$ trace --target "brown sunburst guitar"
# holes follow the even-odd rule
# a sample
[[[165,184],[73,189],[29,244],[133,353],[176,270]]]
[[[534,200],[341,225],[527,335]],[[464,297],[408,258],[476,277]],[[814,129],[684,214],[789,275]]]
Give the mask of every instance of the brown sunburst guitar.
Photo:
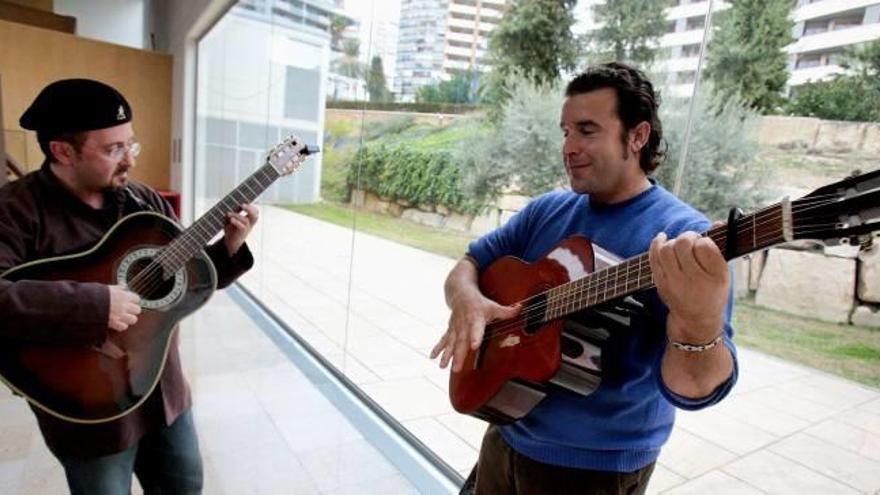
[[[206,302],[215,289],[217,277],[212,263],[202,249],[223,227],[226,214],[237,210],[241,204],[250,203],[277,179],[294,171],[308,154],[317,152],[317,147],[308,147],[295,137],[289,137],[270,151],[265,164],[186,230],[165,216],[151,212],[139,212],[126,216],[111,228],[100,242],[88,251],[78,254],[29,262],[6,271],[0,277],[14,282],[23,280],[96,282],[110,285],[123,284],[141,297],[142,312],[136,324],[121,332],[109,331],[102,347],[78,347],[22,344],[7,339],[0,348],[0,378],[15,392],[23,396],[36,407],[59,418],[76,423],[101,423],[124,416],[144,402],[158,383],[177,323]]]
[[[461,371],[450,373],[449,392],[451,403],[456,410],[494,423],[509,423],[526,416],[549,392],[560,388],[586,395],[595,390],[601,377],[599,359],[601,343],[606,336],[565,319],[575,313],[623,301],[627,296],[654,287],[647,253],[602,267],[598,248],[582,237],[573,237],[564,241],[543,258],[531,264],[513,257],[502,257],[481,273],[478,285],[486,296],[503,305],[522,303],[523,308],[517,317],[488,324],[481,346],[467,354]],[[713,240],[729,260],[781,243],[802,239],[820,240],[828,244],[871,242],[869,234],[880,229],[880,170],[851,177],[821,188],[798,200],[786,200],[749,215],[731,215],[728,224],[713,228],[704,234]]]

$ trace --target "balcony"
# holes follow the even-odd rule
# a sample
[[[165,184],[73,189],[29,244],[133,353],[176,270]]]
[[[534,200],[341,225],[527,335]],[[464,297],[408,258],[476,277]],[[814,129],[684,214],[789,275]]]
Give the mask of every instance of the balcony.
[[[799,40],[785,48],[788,53],[795,54],[817,51],[827,51],[833,49],[852,45],[880,38],[880,23],[874,23],[860,26],[821,33],[802,37]]]

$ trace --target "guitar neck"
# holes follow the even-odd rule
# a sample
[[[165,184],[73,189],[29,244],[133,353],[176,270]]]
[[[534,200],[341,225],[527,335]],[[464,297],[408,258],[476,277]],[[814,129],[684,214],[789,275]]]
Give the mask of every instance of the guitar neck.
[[[255,172],[236,188],[229,193],[163,249],[157,258],[161,263],[166,273],[174,273],[179,269],[197,253],[215,236],[224,228],[227,213],[239,211],[240,205],[252,202],[282,175],[270,164],[266,164]]]
[[[654,282],[647,252],[627,259],[618,264],[593,272],[582,278],[555,287],[545,292],[547,307],[543,320],[547,322],[625,296],[654,287]],[[735,220],[730,230],[726,224],[712,228],[703,235],[710,238],[718,247],[728,261],[785,241],[790,238],[790,207],[788,203],[779,203],[754,213],[743,216]],[[728,230],[733,232],[735,237],[729,245]]]

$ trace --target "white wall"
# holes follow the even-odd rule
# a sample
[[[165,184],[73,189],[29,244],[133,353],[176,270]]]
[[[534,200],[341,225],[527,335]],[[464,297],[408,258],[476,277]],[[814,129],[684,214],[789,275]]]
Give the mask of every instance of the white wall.
[[[151,24],[156,26],[157,49],[170,53],[174,56],[172,118],[171,187],[182,194],[182,220],[185,225],[192,221],[194,190],[193,185],[195,138],[194,128],[195,106],[196,42],[234,4],[236,0],[154,0],[151,16]]]
[[[54,13],[61,15],[74,16],[77,20],[77,35],[83,37],[141,49],[151,49],[149,42],[149,35],[145,28],[146,13],[149,9],[150,0],[54,0]]]

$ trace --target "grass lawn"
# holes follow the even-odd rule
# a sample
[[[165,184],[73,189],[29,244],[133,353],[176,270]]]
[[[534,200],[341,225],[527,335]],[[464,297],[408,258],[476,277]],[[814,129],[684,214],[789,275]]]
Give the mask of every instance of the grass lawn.
[[[849,325],[839,325],[801,317],[763,308],[746,301],[738,301],[734,313],[735,341],[740,345],[824,371],[880,388],[880,330]]]
[[[833,324],[762,308],[747,301],[738,301],[735,308],[734,323],[737,344],[790,361],[796,362],[880,388],[880,330],[854,326]],[[357,211],[357,230],[448,257],[457,258],[464,253],[471,236],[436,229],[393,217],[362,211]],[[286,209],[349,228],[353,225],[353,210],[348,206],[334,203],[290,205]]]
[[[367,233],[396,242],[455,259],[462,257],[466,251],[468,243],[475,237],[456,232],[440,230],[402,219],[370,212],[357,210],[356,227],[358,232]],[[335,203],[325,202],[317,204],[285,205],[286,209],[345,227],[352,228],[354,211],[350,206]]]

